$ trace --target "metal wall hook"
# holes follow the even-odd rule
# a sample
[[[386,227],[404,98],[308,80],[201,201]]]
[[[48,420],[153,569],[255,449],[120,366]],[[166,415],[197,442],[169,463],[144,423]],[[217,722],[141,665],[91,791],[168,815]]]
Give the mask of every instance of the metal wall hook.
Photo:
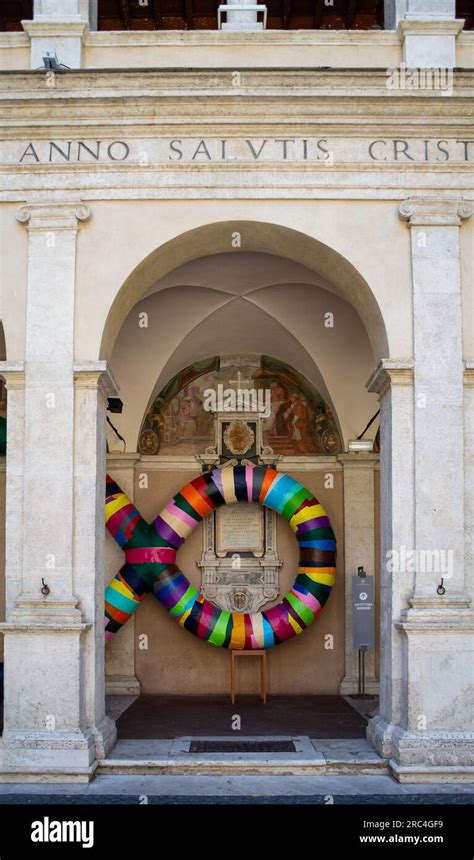
[[[50,593],[50,589],[48,585],[45,582],[43,577],[42,580],[42,584],[41,593],[46,596]]]
[[[444,595],[446,590],[443,584],[443,579],[442,577],[439,586],[438,584],[437,591],[438,595]]]

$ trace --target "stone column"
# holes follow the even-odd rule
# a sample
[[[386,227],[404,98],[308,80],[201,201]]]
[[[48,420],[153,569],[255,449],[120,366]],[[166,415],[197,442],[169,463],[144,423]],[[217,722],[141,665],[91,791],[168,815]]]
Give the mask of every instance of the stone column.
[[[258,14],[257,10],[236,10],[234,11],[228,9],[227,14],[226,21],[222,23],[222,31],[253,32],[263,31],[263,23],[258,21]],[[222,5],[236,6],[241,5],[248,5],[246,6],[259,5],[253,0],[223,0]]]
[[[466,360],[464,375],[464,407],[465,471],[464,479],[465,495],[465,503],[464,512],[466,545],[465,550],[465,571],[474,571],[474,360]],[[474,601],[474,574],[470,578],[466,577],[466,590],[470,598]]]
[[[400,207],[400,214],[410,224],[413,292],[414,378],[412,429],[405,441],[408,462],[399,487],[387,487],[383,474],[396,469],[395,451],[390,453],[385,442],[388,416],[382,411],[382,564],[388,547],[393,554],[384,574],[389,592],[384,595],[385,635],[397,660],[389,666],[387,653],[383,659],[380,715],[370,723],[369,737],[390,760],[393,773],[402,781],[472,778],[474,759],[474,735],[472,731],[473,632],[474,618],[465,581],[464,560],[464,451],[462,329],[459,229],[462,219],[469,216],[471,207],[459,200],[419,198],[405,201]],[[392,444],[403,445],[395,414],[391,415]],[[392,506],[400,505],[396,524],[385,508],[389,494]],[[370,383],[371,390],[380,389],[380,369]],[[446,593],[436,592],[442,576]],[[402,521],[413,523],[403,536]],[[385,399],[382,379],[382,410]]]
[[[106,693],[113,695],[140,695],[140,685],[135,673],[135,614],[130,619],[108,643],[106,649]],[[135,467],[140,458],[139,454],[131,453],[112,454],[107,457],[107,472],[114,478],[130,499],[134,502],[135,490]],[[103,588],[107,586],[124,562],[123,553],[111,536],[106,533],[107,547],[106,579]],[[102,511],[104,503],[102,498]]]
[[[356,575],[358,566],[363,565],[368,575],[374,576],[375,532],[374,470],[379,458],[377,454],[357,454],[342,454],[337,458],[342,462],[344,479],[344,537],[345,559],[345,674],[340,687],[340,695],[350,695],[358,692],[358,652],[354,650],[352,639],[352,576]],[[367,652],[366,663],[366,693],[371,694],[378,694],[379,685],[375,673],[375,650]]]
[[[116,733],[114,723],[105,716],[105,669],[104,598],[105,542],[104,513],[104,497],[106,470],[106,419],[107,397],[118,395],[117,387],[104,362],[85,362],[74,365],[75,398],[74,429],[74,594],[79,598],[84,620],[91,625],[84,638],[84,646],[82,658],[84,666],[84,681],[83,692],[86,723],[94,734],[96,759],[104,758],[115,742]]]
[[[25,383],[24,362],[0,362],[0,373],[6,381],[8,397],[7,447],[6,474],[5,558],[5,614],[15,607],[17,598],[20,596],[22,588],[22,568],[23,546],[22,536],[23,520],[24,439]]]
[[[433,561],[450,568],[444,574],[446,593],[441,605],[465,605],[464,570],[464,502],[462,489],[464,480],[463,362],[462,351],[462,309],[459,228],[462,219],[469,217],[472,211],[470,204],[459,201],[412,198],[402,203],[398,211],[411,228],[414,333],[415,455],[415,541],[417,550],[439,551],[440,558]],[[414,600],[422,606],[440,603],[435,589],[440,579],[436,571],[425,571],[417,565]]]
[[[392,736],[394,728],[402,719],[403,695],[407,680],[403,664],[402,635],[395,625],[413,590],[413,576],[409,573],[402,575],[393,573],[393,568],[388,562],[393,548],[412,547],[414,540],[414,442],[413,361],[385,359],[379,363],[367,384],[368,390],[379,395],[381,416],[380,465],[381,531],[380,595],[381,611],[380,699],[379,714],[369,722],[368,737],[381,755],[388,758],[392,757]]]
[[[43,57],[46,53],[55,53],[59,63],[69,68],[78,68],[82,67],[83,40],[89,29],[93,30],[97,29],[97,0],[34,0],[34,21],[22,21],[23,27],[31,41],[31,69],[44,68]]]
[[[463,21],[456,19],[455,0],[385,0],[385,29],[397,28],[403,45],[403,62],[407,68],[418,68],[453,69],[456,65],[456,39],[463,27]]]
[[[95,369],[95,391],[83,390],[74,394],[74,312],[77,232],[79,223],[90,217],[88,207],[78,203],[32,203],[20,207],[16,216],[29,230],[26,340],[24,371],[24,408],[22,412],[20,392],[12,398],[17,407],[9,410],[8,431],[15,444],[7,450],[8,495],[14,502],[13,521],[7,523],[8,605],[5,625],[5,692],[4,771],[13,778],[65,774],[74,779],[88,779],[94,771],[96,761],[114,741],[114,725],[104,717],[103,690],[103,664],[97,619],[97,577],[101,562],[102,519],[99,515],[99,486],[105,473],[104,400],[97,383],[105,368]],[[21,541],[21,567],[16,567],[11,554],[16,540]],[[5,375],[11,390],[12,370]],[[11,531],[18,526],[18,538]]]

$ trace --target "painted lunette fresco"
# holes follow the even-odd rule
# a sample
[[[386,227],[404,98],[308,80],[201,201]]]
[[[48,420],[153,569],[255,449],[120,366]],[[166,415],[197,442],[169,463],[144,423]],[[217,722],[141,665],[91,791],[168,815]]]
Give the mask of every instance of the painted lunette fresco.
[[[336,541],[327,513],[309,490],[294,479],[268,466],[237,466],[218,469],[197,477],[180,490],[151,524],[147,523],[117,484],[108,476],[106,490],[106,527],[125,552],[125,563],[108,587],[105,596],[105,637],[109,640],[131,616],[145,598],[151,592],[181,626],[203,640],[215,646],[231,649],[268,649],[300,634],[315,621],[328,598],[335,581]],[[257,502],[275,511],[288,521],[299,543],[300,555],[296,581],[279,604],[265,611],[249,614],[225,611],[205,599],[175,564],[177,550],[203,519],[219,506],[240,502]]]
[[[270,399],[270,415],[262,421],[263,444],[271,446],[276,454],[296,456],[305,455],[335,455],[343,450],[336,421],[328,405],[318,391],[303,375],[287,364],[267,355],[255,355],[253,365],[233,365],[223,361],[224,356],[216,356],[196,363],[177,373],[153,400],[143,420],[140,431],[138,449],[140,454],[149,455],[163,454],[179,456],[201,452],[208,445],[213,443],[215,430],[212,413],[205,409],[205,392],[221,386],[226,389],[236,387],[268,390]]]

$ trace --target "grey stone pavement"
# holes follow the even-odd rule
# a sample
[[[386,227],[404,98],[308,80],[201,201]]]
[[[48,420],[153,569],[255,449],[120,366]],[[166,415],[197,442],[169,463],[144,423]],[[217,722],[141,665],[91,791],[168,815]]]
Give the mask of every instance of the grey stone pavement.
[[[197,775],[129,775],[99,775],[90,784],[4,784],[0,786],[0,804],[57,803],[127,803],[131,804],[144,803],[190,804],[203,803],[289,803],[293,804],[312,803],[333,803],[367,804],[382,803],[423,804],[474,804],[474,784],[421,784],[401,785],[389,776],[385,775],[309,775],[305,776],[283,775],[272,776],[260,775],[213,776]]]

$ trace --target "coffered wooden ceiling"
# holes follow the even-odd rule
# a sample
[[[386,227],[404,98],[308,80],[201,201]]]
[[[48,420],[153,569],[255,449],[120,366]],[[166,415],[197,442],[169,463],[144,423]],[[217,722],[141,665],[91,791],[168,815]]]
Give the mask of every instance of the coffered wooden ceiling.
[[[156,29],[179,30],[204,30],[217,28],[217,10],[220,0],[150,0],[144,5],[137,0],[98,0],[98,30],[152,30]],[[330,7],[322,0],[266,0],[268,11],[268,29],[350,29],[365,30],[373,28],[383,28],[383,0],[335,0]],[[0,0],[0,31],[21,31],[21,19],[32,19],[33,0]],[[472,29],[474,25],[474,0],[456,0],[457,18],[465,18],[465,29]]]

